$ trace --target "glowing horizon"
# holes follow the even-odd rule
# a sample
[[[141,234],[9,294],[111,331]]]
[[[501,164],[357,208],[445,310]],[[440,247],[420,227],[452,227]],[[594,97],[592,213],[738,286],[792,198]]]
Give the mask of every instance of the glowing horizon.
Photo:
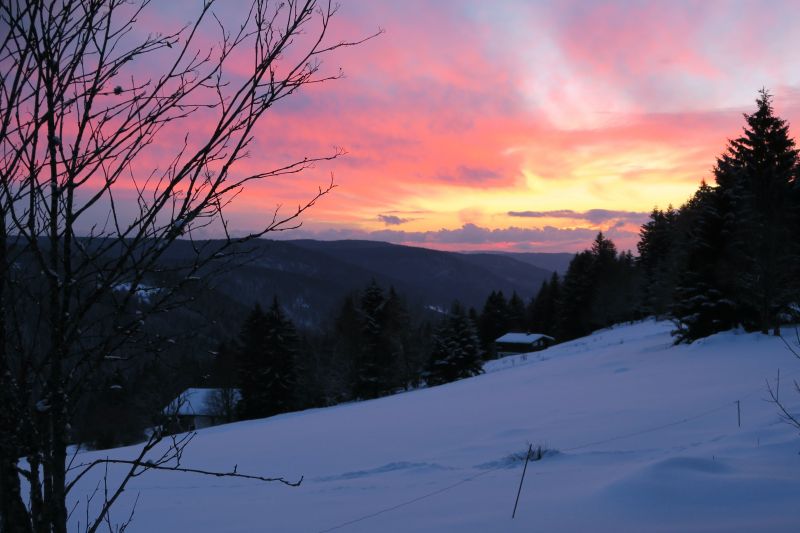
[[[328,154],[335,145],[349,153],[297,176],[251,186],[227,211],[234,229],[246,232],[278,204],[294,205],[312,196],[333,174],[337,188],[303,216],[304,228],[276,236],[280,238],[360,238],[452,250],[574,251],[587,247],[597,231],[605,231],[621,249],[635,248],[639,227],[654,206],[682,205],[703,179],[712,180],[710,170],[729,139],[741,131],[743,113],[752,111],[758,88],[771,89],[777,114],[793,123],[800,115],[800,34],[794,31],[800,4],[735,2],[479,2],[402,2],[345,0],[334,22],[334,39],[362,37],[381,27],[386,33],[360,46],[339,51],[325,67],[343,67],[346,78],[305,89],[278,105],[258,130],[248,167],[268,166],[279,160]]]

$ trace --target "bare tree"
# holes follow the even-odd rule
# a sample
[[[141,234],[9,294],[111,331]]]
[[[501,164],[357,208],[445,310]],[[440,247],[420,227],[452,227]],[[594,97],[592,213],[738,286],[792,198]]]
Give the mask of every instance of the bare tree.
[[[213,390],[209,395],[207,403],[210,412],[215,417],[227,423],[234,421],[236,416],[236,407],[242,397],[238,389],[228,387],[224,387]]]
[[[777,406],[781,418],[786,422],[800,431],[800,413],[796,413],[791,411],[784,401],[780,399],[780,370],[778,370],[777,379],[774,388],[768,379],[766,382],[767,388],[772,402]],[[786,347],[796,358],[800,359],[800,328],[795,327],[795,338],[794,343],[789,342],[784,335],[780,336]],[[800,384],[795,378],[792,382],[794,392],[800,394]],[[794,322],[797,323],[797,317],[795,312]]]
[[[144,323],[153,315],[183,303],[185,285],[227,264],[227,259],[242,251],[240,243],[297,225],[298,216],[331,190],[333,182],[319,189],[310,200],[284,215],[276,209],[260,229],[238,239],[230,235],[224,210],[249,182],[295,174],[344,153],[339,149],[249,173],[239,164],[253,146],[256,124],[274,104],[305,86],[339,78],[340,72],[325,73],[321,60],[335,50],[361,42],[330,41],[328,27],[338,7],[322,0],[252,1],[241,10],[241,22],[233,27],[214,13],[215,0],[204,0],[194,22],[169,34],[145,34],[138,22],[147,12],[149,0],[6,0],[0,6],[0,316],[0,532],[67,532],[69,492],[92,470],[123,462],[129,468],[115,486],[105,486],[94,516],[86,515],[85,530],[93,532],[105,524],[111,529],[110,509],[132,478],[154,469],[227,476],[240,472],[212,472],[181,466],[181,453],[191,437],[166,439],[156,431],[134,459],[83,463],[69,461],[70,423],[87,384],[111,363],[158,351],[165,340],[143,336]],[[178,264],[164,260],[170,249],[179,244],[192,250],[191,260]],[[197,240],[198,229],[214,226],[226,237],[220,241]],[[159,162],[148,167],[148,150],[159,148]],[[23,496],[20,475],[26,478],[31,492]],[[161,73],[142,76],[142,65]],[[202,131],[193,131],[189,121],[203,124]],[[247,64],[247,72],[229,67]],[[254,476],[262,480],[287,480]]]

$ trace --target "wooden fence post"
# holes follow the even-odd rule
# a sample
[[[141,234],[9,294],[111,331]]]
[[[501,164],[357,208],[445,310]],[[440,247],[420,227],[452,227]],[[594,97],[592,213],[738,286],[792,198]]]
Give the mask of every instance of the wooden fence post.
[[[738,427],[741,428],[741,415],[740,404],[740,400],[738,400],[736,401],[737,407],[737,415]]]
[[[524,466],[523,471],[520,482],[512,515],[512,519],[514,519],[517,508],[526,472],[532,449],[532,444],[529,444],[529,448],[527,452]]]

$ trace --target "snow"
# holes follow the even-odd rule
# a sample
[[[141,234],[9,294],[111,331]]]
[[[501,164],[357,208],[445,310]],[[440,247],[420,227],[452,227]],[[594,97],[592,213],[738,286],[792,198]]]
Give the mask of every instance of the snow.
[[[155,287],[151,287],[141,283],[136,286],[133,294],[143,303],[147,304],[151,303],[151,299],[159,293],[163,289]],[[113,286],[113,291],[126,293],[132,291],[132,283],[128,282],[120,283]]]
[[[201,477],[171,472],[151,472],[132,480],[116,507],[113,519],[124,522],[138,493],[140,497],[130,532],[162,531],[225,532],[273,531],[420,532],[696,531],[703,532],[797,531],[800,520],[800,435],[778,417],[776,406],[766,401],[766,380],[773,384],[779,367],[782,375],[781,397],[793,412],[800,410],[800,396],[787,384],[800,375],[800,363],[777,338],[731,331],[689,345],[673,346],[668,322],[647,322],[610,329],[533,354],[513,356],[487,364],[485,374],[450,384],[379,399],[219,426],[200,431],[183,456],[182,466],[260,474],[305,480],[299,488],[239,479]],[[529,463],[515,520],[510,519],[523,465],[519,459],[530,444],[548,449],[542,460]],[[81,509],[103,475],[100,469],[80,481],[70,496]],[[136,448],[78,454],[82,462],[105,456],[132,457]],[[737,425],[736,400],[741,404],[742,426]],[[76,515],[70,527],[79,531]]]
[[[213,394],[224,389],[208,388],[189,388],[184,391],[167,406],[164,409],[164,414],[172,416],[173,415],[188,416],[198,415],[213,416],[217,415],[213,402]],[[233,398],[236,403],[240,400],[240,394],[238,390],[233,390]]]
[[[523,344],[531,344],[543,338],[553,341],[552,337],[543,334],[529,333],[512,333],[514,332],[505,334],[494,341],[500,343]]]

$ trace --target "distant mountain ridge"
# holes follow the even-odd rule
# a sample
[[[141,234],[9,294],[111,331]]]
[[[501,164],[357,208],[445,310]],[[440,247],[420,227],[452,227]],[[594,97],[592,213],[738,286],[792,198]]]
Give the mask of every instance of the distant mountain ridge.
[[[551,276],[553,269],[535,266],[536,254],[524,254],[518,258],[515,254],[469,253],[447,252],[375,241],[347,240],[334,241],[300,240],[263,240],[249,242],[250,253],[246,263],[217,278],[214,284],[216,290],[248,307],[256,303],[267,304],[276,295],[296,322],[310,326],[322,323],[330,318],[346,295],[363,288],[373,279],[386,288],[393,286],[414,305],[448,308],[454,300],[480,309],[491,291],[500,289],[508,296],[514,291],[527,301],[537,292],[542,282]]]
[[[566,272],[570,262],[575,254],[564,252],[525,252],[488,251],[484,252],[465,252],[466,255],[504,255],[512,258],[518,261],[547,270],[557,272],[562,275]]]
[[[220,268],[222,272],[213,275],[197,297],[198,311],[216,321],[219,328],[237,327],[249,309],[258,304],[267,307],[275,296],[298,326],[315,328],[330,322],[347,295],[364,289],[373,279],[386,289],[393,286],[412,308],[418,310],[447,310],[454,301],[481,310],[490,292],[500,290],[508,297],[514,292],[527,301],[538,292],[542,282],[550,278],[554,270],[563,271],[572,254],[460,253],[363,240],[319,241],[315,240],[279,240],[257,239],[236,247],[235,265]],[[179,272],[182,265],[191,264],[197,249],[217,250],[214,241],[177,240],[166,250],[160,261],[166,272]],[[154,274],[143,281],[146,285],[157,287],[174,281],[158,279],[172,274]],[[113,255],[118,251],[113,247],[106,253]],[[213,263],[205,272],[217,270]],[[184,310],[184,314],[192,315],[195,311]],[[537,260],[547,266],[537,266]]]

